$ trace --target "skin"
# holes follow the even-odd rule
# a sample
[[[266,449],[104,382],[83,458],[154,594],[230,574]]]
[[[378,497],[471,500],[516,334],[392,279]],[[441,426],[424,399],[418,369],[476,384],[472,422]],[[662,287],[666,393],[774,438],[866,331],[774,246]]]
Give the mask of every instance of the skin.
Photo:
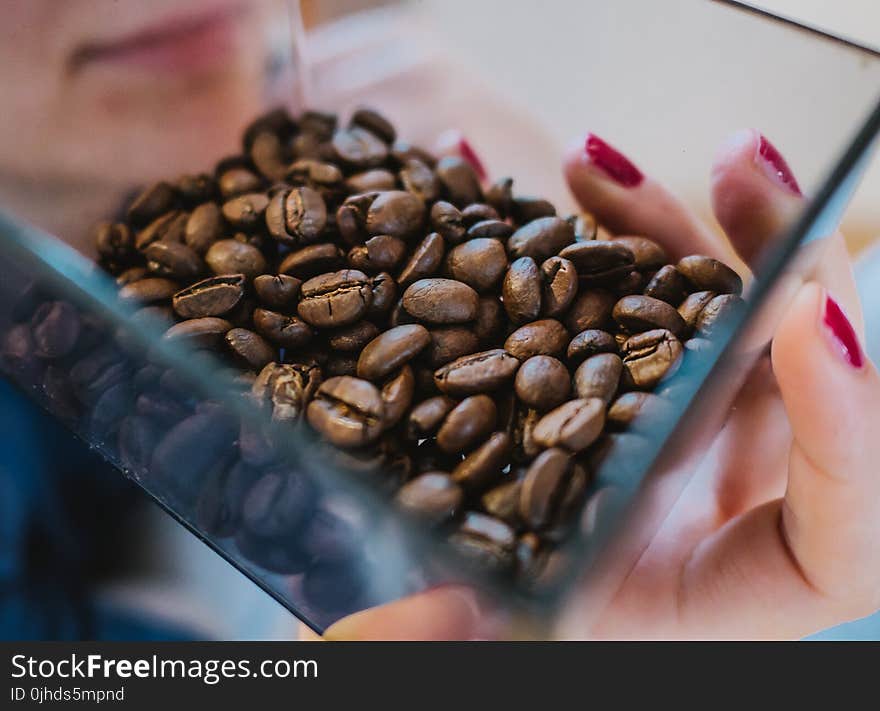
[[[847,253],[840,233],[829,238],[822,262],[811,281],[798,287],[774,334],[770,356],[758,363],[739,395],[725,426],[654,536],[625,569],[612,570],[613,587],[600,592],[586,585],[572,597],[554,629],[558,638],[627,639],[792,639],[875,612],[880,606],[880,486],[875,463],[880,455],[880,377],[871,362],[853,368],[823,320],[828,294],[842,306],[861,339],[863,326]],[[572,192],[584,208],[617,232],[650,236],[678,256],[699,251],[732,263],[753,264],[761,249],[801,206],[803,199],[779,181],[758,154],[759,133],[743,130],[722,146],[712,170],[711,190],[715,216],[729,239],[718,238],[650,175],[634,188],[617,185],[582,152],[582,141],[567,154],[564,171]],[[347,617],[326,630],[326,639],[417,639],[484,638],[491,635],[492,608],[480,607],[475,592],[452,585]]]

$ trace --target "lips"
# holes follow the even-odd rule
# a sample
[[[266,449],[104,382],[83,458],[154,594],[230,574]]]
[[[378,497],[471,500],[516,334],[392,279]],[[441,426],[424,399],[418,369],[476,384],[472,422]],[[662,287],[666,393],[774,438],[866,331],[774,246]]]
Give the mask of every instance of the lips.
[[[211,9],[196,15],[190,14],[169,17],[149,26],[113,40],[89,42],[78,47],[71,56],[69,63],[72,72],[78,72],[90,66],[105,65],[126,66],[147,71],[174,72],[189,72],[209,69],[222,63],[235,46],[237,26],[245,9],[240,6],[231,6]]]

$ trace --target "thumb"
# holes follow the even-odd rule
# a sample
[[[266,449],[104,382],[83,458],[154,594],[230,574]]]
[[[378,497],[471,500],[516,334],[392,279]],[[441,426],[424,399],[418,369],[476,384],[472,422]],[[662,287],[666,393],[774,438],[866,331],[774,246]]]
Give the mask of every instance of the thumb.
[[[854,617],[873,612],[880,604],[880,410],[880,379],[874,366],[867,360],[856,332],[846,315],[831,295],[816,283],[802,287],[773,341],[772,362],[793,433],[788,482],[782,510],[782,531],[791,552],[805,579],[826,598],[838,603],[844,616]]]

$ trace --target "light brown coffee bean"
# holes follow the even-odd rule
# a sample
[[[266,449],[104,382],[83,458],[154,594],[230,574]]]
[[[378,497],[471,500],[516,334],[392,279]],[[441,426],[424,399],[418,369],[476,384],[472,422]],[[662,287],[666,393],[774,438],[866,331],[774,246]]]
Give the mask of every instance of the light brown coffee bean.
[[[610,403],[618,389],[623,368],[622,359],[615,353],[601,353],[592,356],[583,361],[575,372],[573,379],[575,392],[579,398],[599,398],[606,404]]]
[[[502,296],[504,308],[511,321],[516,324],[525,323],[537,319],[541,311],[542,279],[535,260],[529,256],[516,259],[509,267],[502,284]]]

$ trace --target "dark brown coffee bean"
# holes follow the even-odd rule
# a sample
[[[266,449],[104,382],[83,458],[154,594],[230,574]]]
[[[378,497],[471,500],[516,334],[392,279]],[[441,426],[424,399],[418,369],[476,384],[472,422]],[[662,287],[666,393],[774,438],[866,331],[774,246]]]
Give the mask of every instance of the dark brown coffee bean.
[[[541,314],[548,317],[557,317],[563,314],[573,302],[578,290],[578,277],[575,267],[569,260],[554,256],[544,261],[541,266],[541,272],[543,281]]]
[[[594,398],[599,398],[606,404],[610,403],[618,389],[623,368],[622,359],[615,353],[601,353],[592,356],[583,361],[575,372],[573,379],[574,388],[578,397],[583,399]]]
[[[439,368],[434,375],[434,380],[439,390],[445,394],[458,397],[494,391],[511,381],[519,367],[519,360],[502,349],[493,349],[459,358]]]
[[[520,225],[542,218],[556,216],[556,209],[554,205],[547,200],[542,198],[530,196],[519,196],[514,198],[511,216]]]
[[[307,246],[289,254],[283,259],[278,269],[279,273],[296,277],[305,280],[330,271],[336,270],[344,266],[345,259],[344,254],[337,245],[329,243],[321,243]]]
[[[568,481],[571,475],[572,463],[570,454],[560,448],[551,448],[541,453],[530,465],[522,482],[520,493],[519,508],[520,517],[532,530],[540,530],[551,524],[554,520],[566,490]]]
[[[613,336],[608,332],[596,329],[588,329],[578,334],[569,344],[566,355],[569,362],[573,365],[579,364],[583,360],[599,353],[617,353],[617,345]]]
[[[611,286],[612,291],[619,297],[636,294],[641,294],[649,281],[646,274],[634,270]]]
[[[431,168],[420,160],[407,160],[399,174],[401,184],[404,189],[414,195],[424,203],[432,203],[440,197],[441,191],[441,184]]]
[[[431,153],[426,150],[401,139],[397,139],[392,145],[391,150],[391,156],[399,165],[403,165],[409,160],[413,159],[418,160],[433,168],[436,164],[436,159]]]
[[[596,240],[598,236],[598,224],[594,216],[588,213],[580,213],[580,214],[568,216],[567,220],[572,224],[575,235],[576,242],[584,242]]]
[[[187,219],[184,230],[184,238],[185,244],[198,254],[203,256],[213,244],[223,237],[224,227],[223,219],[220,208],[214,202],[207,202],[196,207]]]
[[[371,382],[348,376],[339,376],[325,381],[319,388],[314,398],[307,407],[308,423],[333,444],[343,448],[358,447],[377,441],[384,428],[384,407],[380,392]]]
[[[406,243],[399,238],[386,235],[378,235],[367,240],[365,244],[353,247],[348,254],[348,261],[351,268],[359,269],[367,273],[394,270],[405,257],[407,248]]]
[[[258,334],[243,328],[232,328],[225,336],[226,342],[232,352],[240,362],[253,370],[258,371],[276,358],[276,350]]]
[[[404,365],[397,373],[389,378],[382,386],[380,391],[384,406],[384,424],[386,429],[394,427],[404,416],[412,404],[416,386],[414,373],[410,366]]]
[[[485,514],[469,511],[465,516],[458,530],[450,536],[449,541],[460,553],[483,567],[500,572],[509,569],[513,564],[513,551],[516,541],[515,531],[504,522]]]
[[[457,403],[453,400],[441,395],[424,400],[413,408],[409,415],[407,425],[407,437],[412,440],[419,440],[430,436],[437,430],[447,415]]]
[[[496,239],[488,238],[474,238],[456,246],[449,253],[446,260],[446,270],[451,277],[467,284],[480,293],[493,289],[501,279],[507,268],[507,257],[502,243]]]
[[[640,415],[651,413],[658,414],[664,412],[665,401],[654,393],[635,391],[621,394],[613,403],[607,413],[607,423],[623,427],[629,427]]]
[[[302,285],[300,302],[297,306],[298,315],[310,325],[320,328],[333,328],[351,324],[361,319],[365,314],[373,297],[367,276],[362,272],[355,270],[342,270],[337,272],[327,273],[310,279]]]
[[[430,213],[430,224],[432,229],[441,235],[448,244],[453,245],[461,243],[466,237],[466,230],[461,213],[453,204],[443,201],[438,201],[432,207]]]
[[[574,242],[574,232],[572,226],[566,221],[557,217],[542,217],[529,222],[520,228],[508,239],[508,249],[512,258],[531,257],[537,260],[543,260],[556,255],[564,248]]]
[[[515,529],[521,528],[522,524],[519,515],[519,504],[522,482],[518,480],[510,480],[502,483],[487,491],[480,499],[481,506],[489,515],[501,520]]]
[[[326,200],[331,196],[341,195],[341,191],[344,175],[338,166],[330,163],[312,159],[299,159],[288,167],[285,178],[288,183],[296,187],[308,187],[320,193]]]
[[[604,329],[614,322],[611,319],[613,308],[618,299],[613,294],[603,289],[588,289],[579,292],[565,317],[564,322],[571,333],[578,333],[585,330]]]
[[[640,236],[616,236],[612,241],[623,245],[629,249],[634,256],[634,268],[643,272],[653,272],[668,264],[670,260],[666,251],[662,246],[653,240]]]
[[[397,297],[397,286],[391,275],[386,272],[382,272],[371,279],[370,286],[372,299],[367,311],[367,318],[379,319],[385,317],[395,304]],[[401,311],[404,312],[401,305]]]
[[[514,202],[513,193],[513,179],[509,177],[502,177],[494,182],[487,190],[485,196],[486,202],[492,206],[499,214],[503,218],[510,216],[512,211]]]
[[[228,312],[237,305],[244,295],[245,276],[240,274],[212,277],[198,282],[176,293],[172,299],[172,305],[176,313],[182,318],[186,319],[207,316],[219,316]]]
[[[313,243],[319,239],[327,223],[327,209],[324,199],[320,193],[310,187],[302,186],[286,191],[281,191],[273,195],[265,211],[265,222],[270,235],[283,244],[298,245]]]
[[[534,440],[534,428],[544,414],[536,409],[525,407],[516,407],[511,431],[514,442],[514,459],[519,462],[529,461],[541,451],[541,446]]]
[[[484,296],[479,299],[476,318],[471,327],[473,333],[484,347],[494,342],[504,329],[504,313],[502,304],[496,296]]]
[[[366,228],[369,234],[374,235],[384,234],[405,239],[419,231],[422,226],[425,216],[424,202],[410,192],[393,190],[378,193],[377,197],[372,201],[367,212],[366,223]]]
[[[470,286],[454,280],[438,278],[430,278],[417,281],[409,286],[405,291],[402,298],[403,307],[410,315],[418,320],[433,324],[446,324],[463,323],[473,320],[476,316],[478,295]]]
[[[681,259],[676,266],[679,272],[694,286],[696,291],[713,291],[720,294],[742,294],[742,280],[734,270],[721,262],[707,256],[691,255]]]
[[[252,318],[254,327],[257,332],[272,343],[283,348],[296,349],[303,347],[310,341],[313,335],[312,329],[308,324],[294,316],[287,315],[261,308],[255,308]]]
[[[455,468],[451,474],[452,479],[463,487],[467,492],[481,492],[495,484],[502,475],[502,470],[509,464],[511,448],[511,440],[508,434],[504,432],[495,432],[476,449],[465,457]]]
[[[216,196],[217,192],[217,186],[212,176],[205,173],[198,174],[185,174],[180,176],[174,183],[174,188],[180,198],[187,206],[193,207],[210,200]]]
[[[216,242],[209,248],[205,256],[205,261],[210,269],[217,275],[234,274],[239,273],[244,275],[246,279],[251,280],[265,272],[267,264],[265,258],[258,248],[248,244],[244,244],[233,239],[225,239]]]
[[[82,325],[77,309],[67,302],[61,301],[44,302],[34,313],[30,322],[34,354],[41,358],[50,359],[62,358],[72,353],[81,334]]]
[[[605,403],[597,398],[572,400],[547,413],[535,425],[533,435],[536,442],[545,448],[560,447],[570,452],[576,453],[584,450],[598,438],[602,431],[605,419]]]
[[[490,238],[504,241],[513,233],[513,229],[509,224],[498,219],[486,219],[469,226],[467,234],[468,238],[473,239]]]
[[[263,274],[254,279],[253,284],[256,295],[260,302],[271,309],[286,311],[293,309],[299,296],[302,283],[301,279],[284,274],[277,275]]]
[[[625,245],[615,241],[596,240],[587,242],[578,242],[565,247],[558,255],[569,260],[576,266],[582,285],[606,285],[614,282],[627,274],[634,268],[635,258],[633,254]]]
[[[410,258],[401,271],[397,281],[403,287],[408,286],[414,282],[432,275],[438,271],[443,260],[445,246],[442,237],[435,231],[426,236],[413,252]]]
[[[149,276],[145,267],[137,266],[139,267],[132,267],[120,273],[115,280],[117,286],[121,288]],[[20,320],[14,312],[13,317],[16,320]]]
[[[565,351],[569,341],[569,334],[562,324],[554,319],[542,319],[522,326],[509,335],[504,344],[504,349],[522,361],[537,355],[561,356]]]
[[[346,130],[339,130],[334,133],[331,142],[334,158],[340,162],[355,169],[364,169],[379,166],[384,162],[388,154],[388,146],[381,139],[371,132],[360,127],[355,126]]]
[[[396,178],[393,173],[385,169],[372,169],[352,175],[345,180],[345,187],[352,193],[360,193],[378,191],[392,190],[397,187]]]
[[[518,398],[529,407],[541,411],[547,411],[565,402],[571,392],[571,377],[566,367],[558,359],[545,355],[536,355],[525,361],[518,370],[515,380],[515,391]]]
[[[282,180],[286,172],[289,158],[286,149],[278,135],[272,131],[264,130],[254,134],[249,152],[251,159],[255,166],[264,177],[273,182]]]
[[[238,229],[249,231],[253,230],[263,222],[269,199],[264,193],[247,193],[233,198],[223,204],[221,210],[223,216],[229,224]]]
[[[483,442],[496,425],[497,409],[493,400],[488,395],[474,395],[463,400],[450,411],[439,429],[436,436],[437,445],[444,451],[450,453],[468,452]]]
[[[124,223],[101,222],[95,229],[95,245],[98,253],[102,258],[111,262],[124,263],[129,262],[133,259],[135,252],[135,242],[134,235],[129,227]]]
[[[145,225],[160,215],[170,210],[174,206],[175,196],[173,187],[168,182],[160,181],[148,187],[132,202],[127,211],[127,220],[136,226]]]
[[[422,360],[428,364],[433,370],[457,358],[477,351],[480,347],[480,341],[476,334],[467,326],[452,326],[443,328],[435,328],[430,331],[430,343],[423,353]]]
[[[695,329],[698,316],[703,309],[717,294],[711,291],[701,291],[690,294],[680,305],[678,311],[690,330]]]
[[[267,404],[271,408],[272,420],[283,422],[293,422],[300,419],[322,380],[321,369],[314,365],[269,363],[260,371],[251,388],[251,395],[259,402]]]
[[[218,177],[218,186],[222,197],[228,200],[240,195],[253,192],[258,190],[263,186],[263,182],[262,178],[252,171],[243,167],[232,167],[221,172]]]
[[[454,482],[450,476],[444,472],[435,471],[422,474],[403,485],[395,496],[396,503],[406,512],[417,516],[433,524],[439,524],[449,520],[456,515],[462,503],[464,495],[460,486]]]
[[[673,265],[665,265],[658,270],[644,288],[643,293],[647,296],[660,300],[677,307],[687,295],[688,285],[685,279]]]
[[[382,333],[365,346],[359,357],[357,366],[358,376],[368,380],[377,380],[385,377],[411,360],[430,343],[430,334],[423,326],[416,324],[397,326]]]
[[[178,283],[166,278],[145,278],[122,287],[118,293],[118,297],[121,303],[132,304],[150,304],[170,300],[179,289]]]
[[[396,132],[394,126],[384,117],[374,110],[367,108],[359,108],[353,114],[350,121],[350,125],[360,127],[365,129],[389,144],[393,144],[396,139]]]
[[[486,235],[470,235],[470,229],[479,223],[489,221],[499,222],[500,216],[492,206],[485,203],[473,203],[463,208],[461,212],[463,222],[471,237],[480,236],[488,236]]]
[[[436,174],[441,183],[450,202],[460,208],[465,207],[482,199],[482,193],[478,175],[471,164],[462,158],[447,155],[439,160],[435,169]]]
[[[720,329],[745,303],[742,298],[734,294],[722,294],[715,297],[700,311],[695,324],[700,334],[704,336],[712,336],[717,334]]]
[[[503,280],[502,289],[503,304],[509,318],[516,324],[532,321],[538,317],[541,307],[542,278],[535,261],[532,257],[522,257],[512,262]]]
[[[280,469],[268,472],[253,483],[242,502],[241,521],[244,528],[249,532],[258,536],[269,537],[281,537],[295,534],[311,518],[316,496],[315,487],[311,480],[301,473]]]
[[[360,321],[349,326],[337,330],[331,333],[328,337],[328,344],[333,350],[345,352],[351,352],[355,353],[359,352],[371,341],[380,335],[379,329],[372,323],[368,321]]]
[[[621,298],[615,305],[612,313],[613,317],[622,329],[630,333],[637,333],[660,328],[668,330],[678,337],[682,336],[687,328],[684,321],[676,309],[668,303],[646,296],[632,295]]]
[[[624,382],[630,387],[638,389],[652,389],[666,376],[672,373],[677,366],[683,349],[680,341],[668,330],[658,329],[631,336],[622,346],[624,370]]]

